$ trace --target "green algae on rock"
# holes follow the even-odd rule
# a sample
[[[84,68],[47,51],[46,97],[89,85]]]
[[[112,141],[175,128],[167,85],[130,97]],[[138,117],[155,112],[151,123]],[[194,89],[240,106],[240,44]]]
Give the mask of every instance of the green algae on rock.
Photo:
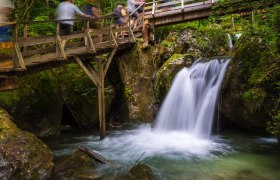
[[[0,109],[0,163],[0,179],[48,179],[52,172],[54,166],[52,161],[53,157],[52,153],[48,147],[40,140],[34,135],[28,132],[22,131],[11,121],[11,117],[3,110]]]

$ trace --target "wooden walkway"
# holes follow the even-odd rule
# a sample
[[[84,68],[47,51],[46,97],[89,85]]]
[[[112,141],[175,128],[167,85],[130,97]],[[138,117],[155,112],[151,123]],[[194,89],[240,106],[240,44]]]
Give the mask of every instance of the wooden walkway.
[[[63,36],[59,36],[59,23],[55,21],[43,21],[29,22],[14,24],[16,29],[21,31],[15,32],[15,40],[13,43],[13,57],[10,57],[10,61],[0,62],[0,78],[6,76],[24,74],[34,70],[41,71],[39,70],[55,67],[70,62],[77,61],[77,57],[83,61],[85,59],[91,59],[100,53],[109,52],[116,48],[118,50],[132,46],[135,44],[135,39],[143,36],[142,32],[144,24],[144,21],[155,26],[159,26],[204,18],[210,15],[207,10],[211,9],[214,0],[208,0],[200,2],[197,2],[193,0],[179,0],[167,2],[163,0],[158,0],[153,2],[145,4],[144,12],[144,16],[139,18],[136,23],[136,26],[128,24],[127,26],[119,28],[114,27],[111,22],[106,27],[99,29],[92,29],[88,26],[89,22],[83,22],[88,25],[82,30],[73,32],[71,35]],[[28,32],[29,25],[30,26],[42,23],[56,23],[56,31],[53,35],[32,37]],[[115,37],[115,33],[124,31],[129,34],[122,38]],[[108,20],[112,22],[112,19],[105,17],[104,20]]]
[[[214,0],[206,0],[202,1],[192,0],[172,0],[168,1],[162,0],[158,0],[153,2],[147,3],[145,5],[145,19],[148,19],[149,23],[153,24],[155,26],[162,26],[171,24],[175,24],[190,21],[192,21],[209,17],[212,13],[211,7],[214,5]]]

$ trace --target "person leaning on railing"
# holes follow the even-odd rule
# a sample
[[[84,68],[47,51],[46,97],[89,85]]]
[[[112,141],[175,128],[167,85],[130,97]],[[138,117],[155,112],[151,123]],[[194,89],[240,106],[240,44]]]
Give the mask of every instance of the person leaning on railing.
[[[10,18],[11,14],[14,9],[14,7],[13,3],[9,0],[0,0],[0,48],[11,48],[13,44],[12,41],[12,36],[13,26],[11,25],[15,24],[14,22],[10,22]]]
[[[100,22],[99,20],[101,16],[101,12],[99,6],[98,8],[96,1],[98,0],[87,0],[87,2],[81,9],[82,12],[88,15],[93,16],[94,16],[96,20],[91,22],[90,23],[90,28],[100,28],[101,24],[100,26]]]
[[[114,23],[118,29],[118,27],[120,27],[124,26],[126,23],[125,17],[126,15],[126,11],[124,7],[124,4],[122,2],[118,2],[117,5],[117,6],[113,11]],[[126,33],[122,32],[120,34],[117,32],[116,31],[115,36],[117,39],[119,35],[123,35]]]
[[[70,35],[73,30],[74,21],[72,20],[75,19],[76,14],[77,15],[83,17],[92,19],[96,19],[94,16],[88,15],[82,12],[77,6],[73,4],[74,0],[65,0],[65,1],[59,4],[56,10],[56,20],[63,20],[61,21],[60,22],[60,34],[63,35]]]
[[[11,14],[14,9],[14,7],[13,3],[9,0],[0,0],[0,68],[5,67],[12,67],[13,65],[12,59],[13,47],[14,43],[13,42],[13,27],[15,24],[15,22],[11,22],[10,17]]]
[[[143,3],[139,0],[127,0],[127,9],[129,14],[131,14],[131,18],[130,20],[130,24],[133,25],[135,20],[138,19],[139,15],[139,12],[138,11],[134,11]],[[140,7],[139,9],[141,9]],[[132,14],[130,13],[134,13]]]

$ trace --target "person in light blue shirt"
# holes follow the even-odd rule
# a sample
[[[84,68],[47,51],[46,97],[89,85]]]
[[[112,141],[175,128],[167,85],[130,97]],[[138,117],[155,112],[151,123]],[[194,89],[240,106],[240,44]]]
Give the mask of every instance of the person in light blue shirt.
[[[75,19],[76,15],[87,18],[94,19],[95,19],[95,17],[90,15],[88,15],[82,12],[77,6],[73,4],[74,2],[74,0],[65,0],[65,1],[59,4],[56,10],[56,20],[65,20],[60,22],[60,27],[61,35],[69,35],[71,32],[73,28],[74,23],[73,19]]]
[[[133,25],[134,21],[139,17],[139,15],[138,11],[135,11],[137,8],[138,7],[142,4],[142,2],[138,0],[127,0],[127,6],[128,14],[131,14],[130,24]],[[135,12],[132,14],[130,13]]]

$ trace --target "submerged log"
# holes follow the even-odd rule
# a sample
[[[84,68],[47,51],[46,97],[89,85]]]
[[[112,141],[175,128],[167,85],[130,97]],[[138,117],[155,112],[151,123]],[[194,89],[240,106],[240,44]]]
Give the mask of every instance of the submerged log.
[[[108,160],[100,155],[91,150],[90,150],[87,148],[83,147],[79,147],[79,150],[86,154],[90,157],[94,159],[96,161],[104,164],[108,164],[112,165],[113,164],[112,161]]]

